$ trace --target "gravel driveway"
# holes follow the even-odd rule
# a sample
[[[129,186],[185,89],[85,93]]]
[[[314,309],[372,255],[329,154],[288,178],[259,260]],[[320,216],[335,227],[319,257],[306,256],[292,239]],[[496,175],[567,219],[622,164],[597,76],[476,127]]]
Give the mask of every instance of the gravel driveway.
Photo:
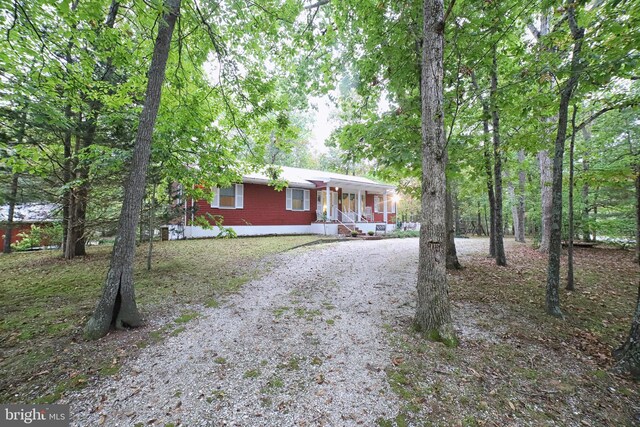
[[[418,239],[390,239],[378,241],[355,241],[296,249],[269,259],[271,272],[245,285],[242,292],[233,296],[218,308],[205,309],[200,317],[188,323],[185,331],[143,351],[141,355],[124,366],[118,376],[101,380],[71,398],[72,426],[100,425],[113,426],[154,425],[217,426],[373,426],[378,418],[393,419],[399,410],[399,402],[387,384],[385,368],[393,362],[387,330],[412,315],[417,264]],[[485,249],[486,240],[463,239],[457,242],[459,255]]]

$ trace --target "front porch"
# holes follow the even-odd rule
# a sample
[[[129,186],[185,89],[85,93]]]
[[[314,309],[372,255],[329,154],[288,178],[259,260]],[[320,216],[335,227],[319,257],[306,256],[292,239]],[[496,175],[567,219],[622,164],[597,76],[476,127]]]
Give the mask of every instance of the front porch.
[[[353,232],[366,233],[371,231],[375,233],[391,231],[395,226],[396,198],[393,194],[394,187],[389,185],[369,182],[363,182],[334,178],[329,178],[320,182],[315,182],[317,195],[316,212],[317,221],[322,227],[323,234],[333,234],[348,235]],[[312,224],[313,229],[318,229],[321,227]]]

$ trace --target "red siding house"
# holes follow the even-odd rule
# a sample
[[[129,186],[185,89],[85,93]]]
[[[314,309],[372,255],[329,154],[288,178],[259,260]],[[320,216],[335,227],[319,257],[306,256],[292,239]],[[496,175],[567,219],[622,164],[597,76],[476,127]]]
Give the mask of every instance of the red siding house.
[[[185,215],[181,225],[170,226],[171,238],[192,238],[217,236],[220,231],[217,227],[206,229],[196,225],[198,215],[209,219],[213,216],[223,216],[223,227],[231,227],[239,235],[304,234],[347,234],[354,230],[363,232],[374,231],[392,231],[395,227],[395,209],[394,186],[380,183],[363,177],[306,169],[283,167],[281,178],[287,181],[288,186],[280,192],[268,185],[269,179],[266,175],[256,173],[245,175],[242,181],[229,187],[213,189],[213,200],[185,200]],[[179,228],[182,235],[176,233]]]
[[[55,204],[39,203],[28,203],[26,204],[16,204],[14,208],[13,224],[11,236],[11,243],[14,244],[21,240],[19,233],[29,233],[32,226],[45,227],[59,221],[58,214],[61,210],[60,206]],[[0,207],[0,232],[1,238],[0,242],[4,242],[9,211],[9,205],[4,205]],[[48,241],[42,244],[49,244]]]

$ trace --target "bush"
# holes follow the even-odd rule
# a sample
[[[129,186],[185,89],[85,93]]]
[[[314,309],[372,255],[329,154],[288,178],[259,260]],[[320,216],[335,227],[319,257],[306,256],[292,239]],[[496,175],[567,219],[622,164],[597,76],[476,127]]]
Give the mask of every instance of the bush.
[[[368,233],[366,233],[370,236],[373,236],[375,234],[374,231],[368,231]]]
[[[352,237],[356,237],[358,236],[358,232],[356,231],[352,231],[351,234]]]

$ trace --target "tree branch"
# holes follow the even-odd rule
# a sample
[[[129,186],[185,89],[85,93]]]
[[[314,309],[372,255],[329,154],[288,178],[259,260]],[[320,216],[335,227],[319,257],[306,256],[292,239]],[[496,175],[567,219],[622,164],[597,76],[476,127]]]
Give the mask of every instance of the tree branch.
[[[317,8],[324,5],[329,4],[331,0],[320,0],[315,3],[310,5],[307,5],[302,8],[306,10],[310,9]]]
[[[444,15],[443,22],[447,23],[446,22],[456,2],[456,0],[450,0],[449,4],[446,11]]]

